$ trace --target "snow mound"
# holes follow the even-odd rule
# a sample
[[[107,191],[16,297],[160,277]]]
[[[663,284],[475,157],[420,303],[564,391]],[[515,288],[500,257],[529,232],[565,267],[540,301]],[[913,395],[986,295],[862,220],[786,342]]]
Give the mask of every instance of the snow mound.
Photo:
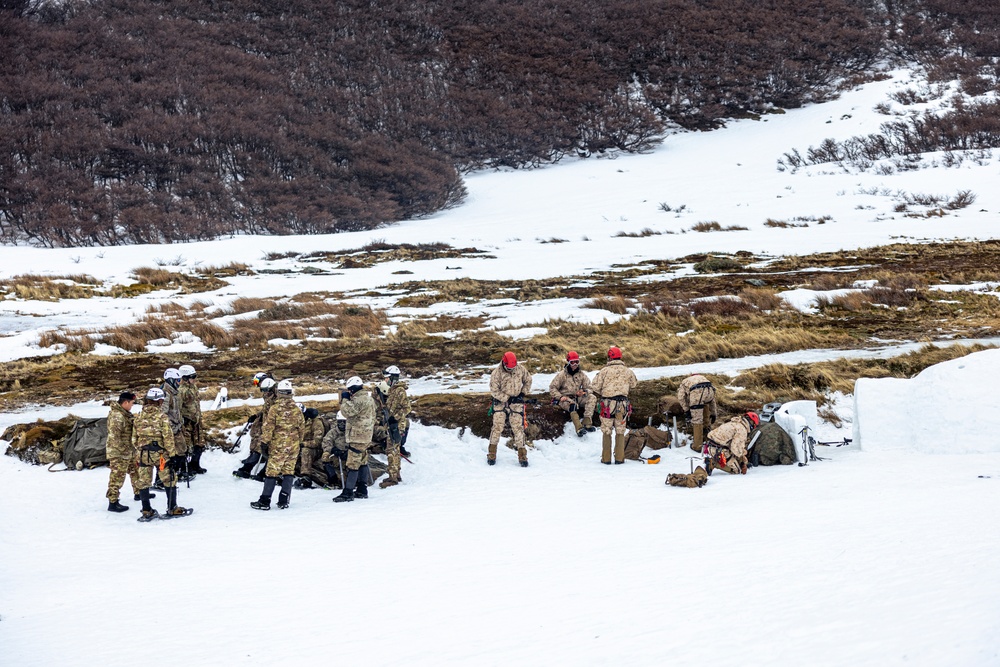
[[[987,350],[929,367],[911,379],[859,379],[855,385],[854,443],[866,451],[905,451],[940,454],[1000,453],[1000,442],[992,429],[984,428],[982,421],[1000,413],[1000,396],[994,390],[995,379],[1000,376],[1000,350]]]

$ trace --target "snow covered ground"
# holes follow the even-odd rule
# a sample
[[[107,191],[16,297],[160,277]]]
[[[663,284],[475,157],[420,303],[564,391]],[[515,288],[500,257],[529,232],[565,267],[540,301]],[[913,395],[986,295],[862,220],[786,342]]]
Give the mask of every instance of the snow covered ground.
[[[251,511],[260,485],[230,477],[239,457],[212,451],[202,460],[210,472],[178,495],[196,514],[177,521],[138,524],[136,502],[123,516],[105,512],[106,469],[59,475],[0,456],[0,665],[131,665],[145,659],[191,665],[340,663],[390,665],[474,664],[927,665],[1000,665],[1000,536],[989,512],[1000,503],[1000,455],[818,447],[825,460],[801,467],[758,469],[739,479],[716,473],[703,490],[665,487],[667,473],[689,471],[688,450],[666,450],[661,465],[600,466],[600,433],[539,443],[525,470],[506,449],[493,469],[485,465],[486,441],[457,431],[415,426],[408,444],[416,464],[403,467],[404,485],[346,505],[333,505],[327,490],[294,491],[290,510]],[[362,292],[400,282],[399,269],[414,281],[459,278],[518,280],[585,275],[620,265],[710,251],[800,254],[917,239],[994,238],[1000,202],[997,160],[883,175],[848,173],[831,165],[783,173],[774,167],[782,152],[876,130],[888,117],[872,112],[892,91],[914,85],[911,73],[899,73],[828,103],[736,123],[718,132],[675,135],[649,155],[566,162],[544,170],[479,173],[468,178],[469,200],[457,210],[369,232],[319,237],[246,237],[172,246],[64,249],[0,248],[0,279],[23,273],[87,273],[109,283],[126,283],[133,268],[161,264],[174,271],[237,261],[275,269],[303,267],[296,258],[263,262],[263,254],[356,248],[372,240],[473,246],[495,256],[385,264],[318,275],[298,273],[237,277],[223,290],[184,297],[163,290],[132,299],[0,302],[0,360],[50,353],[34,345],[45,328],[95,327],[134,321],[159,302],[204,300],[220,308],[239,296],[277,297],[312,291],[358,292],[353,298],[387,308],[394,319],[413,315],[388,295],[360,297]],[[528,333],[548,317],[611,317],[566,298],[531,304],[500,299],[476,304],[437,304],[441,314],[484,315],[490,325]],[[913,344],[900,342],[867,351],[819,351],[639,370],[642,380],[699,370],[722,374],[769,363],[903,353]],[[905,218],[894,213],[895,192],[952,194],[969,189],[977,202],[944,218]],[[414,382],[415,393],[482,390],[481,379],[440,376]],[[0,416],[1,424],[64,416],[71,408],[44,407]],[[918,437],[946,442],[962,424],[927,419]],[[820,440],[850,434],[853,405],[843,396],[835,405],[846,426],[820,433]],[[832,218],[805,228],[766,228],[765,219]],[[695,233],[692,224],[714,220],[749,231]],[[879,416],[880,391],[856,409]],[[98,402],[73,407],[76,414],[103,414]],[[617,237],[649,227],[660,234],[641,238]],[[992,415],[978,413],[964,425],[977,428]],[[808,309],[809,293],[786,297]]]

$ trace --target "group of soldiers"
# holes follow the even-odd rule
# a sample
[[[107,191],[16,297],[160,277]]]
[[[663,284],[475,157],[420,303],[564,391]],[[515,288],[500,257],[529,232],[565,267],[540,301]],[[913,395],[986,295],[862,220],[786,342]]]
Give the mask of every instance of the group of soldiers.
[[[350,377],[341,396],[339,412],[323,414],[295,402],[291,380],[277,380],[264,371],[255,375],[252,382],[263,398],[263,408],[249,418],[242,434],[250,433],[250,452],[233,476],[264,482],[262,494],[249,505],[256,510],[270,510],[274,489],[280,485],[277,508],[288,508],[293,485],[303,489],[315,485],[342,490],[333,502],[347,502],[368,497],[368,484],[373,481],[368,455],[373,446],[384,446],[388,476],[378,485],[384,489],[399,484],[411,405],[398,366],[387,367],[382,380],[369,392],[359,376]],[[135,499],[142,502],[142,521],[158,517],[150,505],[153,468],[158,469],[157,487],[167,495],[166,518],[188,515],[193,511],[177,505],[177,484],[205,471],[199,463],[205,447],[195,368],[187,365],[165,369],[162,385],[148,389],[139,415],[130,413],[137,396],[124,391],[109,413],[107,449],[111,470],[107,494],[110,512],[126,512],[118,497],[126,475],[131,479]],[[596,430],[593,419],[597,412],[602,433],[601,463],[608,465],[624,463],[627,420],[633,409],[628,396],[638,383],[635,373],[624,364],[620,347],[609,347],[605,366],[591,379],[581,370],[579,353],[570,350],[565,365],[548,385],[553,404],[566,413],[579,437]],[[735,474],[746,474],[748,467],[747,443],[760,422],[756,412],[743,413],[706,432],[719,419],[715,388],[705,376],[696,374],[682,380],[676,397],[692,430],[692,448],[704,455],[706,476],[716,469]],[[487,465],[495,465],[499,440],[509,426],[520,466],[528,467],[525,404],[531,401],[532,375],[509,350],[491,374],[490,383],[492,425],[487,455]]]
[[[111,407],[108,418],[107,456],[111,467],[107,495],[110,512],[123,512],[130,509],[118,501],[126,475],[130,480],[135,500],[142,503],[142,520],[148,521],[159,516],[149,502],[156,494],[149,489],[153,484],[153,470],[157,471],[156,488],[161,489],[167,497],[167,508],[164,518],[186,516],[193,511],[177,505],[177,482],[205,472],[199,463],[204,450],[200,402],[194,367],[183,365],[178,368],[169,368],[164,372],[162,385],[147,390],[140,414],[134,416],[131,411],[137,399],[135,393],[123,392]]]

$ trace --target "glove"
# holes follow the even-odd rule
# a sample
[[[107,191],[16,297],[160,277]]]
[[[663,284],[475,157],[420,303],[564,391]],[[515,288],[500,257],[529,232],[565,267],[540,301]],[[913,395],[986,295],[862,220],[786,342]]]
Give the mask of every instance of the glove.
[[[260,447],[262,456],[267,457],[269,454],[269,443],[261,443]]]
[[[258,415],[256,412],[248,417],[246,424],[251,424],[257,419]]]
[[[388,423],[391,427],[392,426],[398,425],[399,421],[399,420],[392,417],[388,417]]]
[[[331,457],[329,453],[324,453],[321,457],[321,463],[327,463],[330,461]]]
[[[560,404],[561,403],[571,403],[572,399],[568,396],[564,396],[559,399]]]
[[[508,401],[508,403],[513,404],[523,404],[524,400],[523,394],[519,394],[519,395],[511,397]]]
[[[186,456],[182,455],[173,456],[168,459],[168,465],[173,471],[178,472],[184,470],[186,462]]]
[[[710,418],[710,423],[713,424],[715,423],[717,418],[716,417],[715,415],[711,415]]]
[[[344,400],[350,400],[351,398],[351,393],[348,391],[343,391],[345,392],[341,392],[341,399]]]
[[[335,453],[338,459],[343,462],[346,462],[348,453],[347,450],[335,450]]]
[[[688,410],[684,412],[684,418],[686,422],[691,422],[692,418],[691,412],[692,411]]]

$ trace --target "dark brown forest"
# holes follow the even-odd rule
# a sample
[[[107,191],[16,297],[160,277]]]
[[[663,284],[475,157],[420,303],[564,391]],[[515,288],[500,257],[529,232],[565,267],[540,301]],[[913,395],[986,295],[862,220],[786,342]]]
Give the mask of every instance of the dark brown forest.
[[[954,67],[972,69],[997,61],[1000,9],[969,0],[498,0],[274,1],[216,0],[68,0],[60,5],[34,0],[0,0],[0,241],[52,246],[168,242],[240,233],[321,233],[369,228],[385,222],[429,214],[462,201],[462,171],[478,168],[534,166],[573,156],[648,149],[672,126],[705,131],[732,119],[829,97],[840,83],[861,77],[881,58],[956,60]]]

